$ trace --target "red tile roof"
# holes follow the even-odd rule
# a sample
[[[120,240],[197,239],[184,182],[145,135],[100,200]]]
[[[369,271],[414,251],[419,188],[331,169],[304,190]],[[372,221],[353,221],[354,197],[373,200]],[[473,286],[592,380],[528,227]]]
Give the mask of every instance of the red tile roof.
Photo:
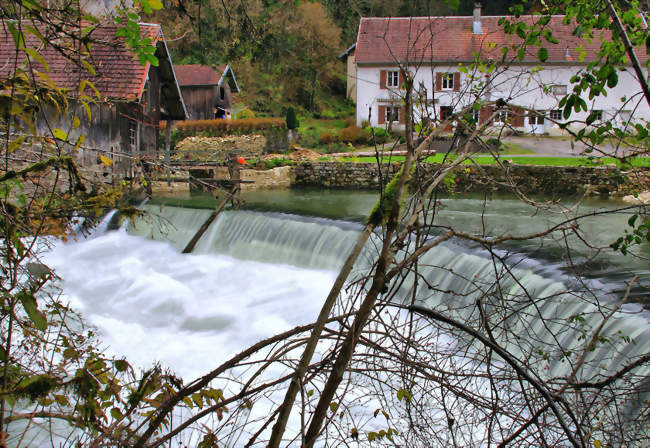
[[[356,46],[355,59],[358,64],[393,64],[397,61],[402,62],[473,62],[475,53],[480,53],[483,60],[491,58],[497,60],[502,58],[501,48],[521,44],[521,39],[515,35],[508,35],[498,23],[503,16],[485,16],[481,18],[482,34],[473,34],[473,17],[404,17],[382,18],[361,18]],[[572,34],[575,26],[563,24],[564,16],[552,16],[547,26],[558,40],[558,44],[543,42],[548,51],[547,64],[572,62],[579,63],[579,46],[583,44],[585,53],[584,62],[594,61],[596,50],[600,47],[601,33],[596,33],[591,43]],[[531,63],[539,63],[537,46],[529,46],[526,51],[524,62]],[[506,17],[512,21],[522,21],[531,25],[542,16],[524,16],[519,18]],[[647,53],[643,49],[638,55],[643,61],[647,60]],[[509,50],[508,59],[516,58],[516,51]],[[610,32],[602,32],[602,39],[609,39]]]
[[[180,86],[208,86],[217,85],[219,82],[221,77],[221,73],[219,73],[211,67],[197,64],[191,64],[187,65],[175,65],[174,69]]]
[[[139,99],[142,93],[149,69],[149,62],[144,67],[126,45],[123,38],[115,37],[117,25],[100,25],[90,33],[91,50],[86,60],[94,67],[96,74],[92,75],[86,68],[75,63],[51,46],[44,46],[39,39],[29,33],[24,33],[26,46],[35,50],[42,56],[49,66],[49,72],[39,64],[34,64],[34,69],[45,72],[58,88],[77,91],[80,80],[86,79],[92,82],[104,98],[129,101]],[[0,80],[12,75],[15,50],[13,39],[6,26],[0,22]],[[140,24],[141,37],[150,37],[155,45],[162,36],[160,25],[154,24]],[[64,38],[59,35],[45,35],[47,40],[69,45],[71,38]]]

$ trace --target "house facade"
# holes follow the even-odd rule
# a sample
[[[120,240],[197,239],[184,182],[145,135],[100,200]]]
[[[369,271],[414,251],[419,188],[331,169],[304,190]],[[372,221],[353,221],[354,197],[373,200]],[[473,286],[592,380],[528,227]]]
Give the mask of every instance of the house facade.
[[[49,135],[49,129],[55,127],[66,130],[69,142],[75,142],[83,133],[84,141],[77,149],[68,148],[83,166],[98,164],[100,155],[113,161],[107,168],[114,176],[132,176],[139,161],[144,158],[156,158],[159,145],[159,130],[161,120],[183,120],[187,115],[171,60],[160,25],[140,23],[140,36],[150,38],[158,61],[158,67],[149,63],[143,64],[126,44],[123,38],[116,37],[117,26],[113,25],[96,25],[88,33],[88,27],[84,28],[90,43],[82,63],[73,53],[69,54],[49,46],[43,46],[41,41],[32,34],[25,33],[25,46],[39,52],[48,67],[34,61],[30,64],[12,64],[16,55],[13,39],[6,26],[0,32],[0,80],[10,79],[17,70],[29,70],[29,76],[38,79],[45,77],[50,80],[55,87],[64,91],[70,102],[66,115],[62,116],[51,109],[41,110],[37,122],[42,135]],[[70,41],[69,48],[75,48],[72,40],[76,30],[67,30],[66,37],[51,37]],[[90,82],[80,92],[80,85],[86,81]],[[85,97],[88,108],[82,105],[80,99]],[[79,126],[72,125],[76,118]]]
[[[517,55],[520,38],[505,33],[499,21],[503,16],[481,17],[478,4],[472,17],[361,18],[355,51],[356,103],[356,120],[358,125],[368,123],[374,126],[404,127],[404,70],[414,78],[413,109],[414,121],[440,121],[470,105],[503,100],[510,106],[499,109],[492,125],[501,128],[505,124],[513,130],[539,134],[562,134],[558,123],[577,128],[593,112],[599,121],[611,121],[620,125],[629,121],[633,111],[637,119],[650,120],[650,109],[641,92],[637,78],[631,67],[621,67],[618,73],[618,84],[606,96],[584,97],[588,105],[588,111],[575,112],[565,120],[560,110],[559,102],[572,88],[570,79],[594,60],[601,41],[596,37],[590,41],[573,36],[573,26],[564,23],[564,16],[553,16],[547,26],[560,43],[543,42],[549,53],[546,62],[539,62],[537,45],[525,48],[523,55]],[[493,115],[494,106],[484,106],[472,112],[479,125]],[[530,16],[512,20],[522,20],[531,25],[540,16]],[[647,53],[638,54],[643,63],[647,60]],[[509,50],[504,59],[504,48]]]
[[[211,67],[195,64],[175,66],[176,72],[188,114],[188,120],[231,119],[232,93],[240,93],[234,72],[229,64],[215,69]]]

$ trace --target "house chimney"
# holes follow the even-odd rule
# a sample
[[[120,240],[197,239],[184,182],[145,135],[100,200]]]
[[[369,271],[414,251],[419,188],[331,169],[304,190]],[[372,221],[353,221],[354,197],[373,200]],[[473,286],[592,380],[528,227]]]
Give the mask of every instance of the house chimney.
[[[481,13],[481,6],[482,8],[481,2],[475,2],[474,4],[473,19],[473,34],[482,34]]]

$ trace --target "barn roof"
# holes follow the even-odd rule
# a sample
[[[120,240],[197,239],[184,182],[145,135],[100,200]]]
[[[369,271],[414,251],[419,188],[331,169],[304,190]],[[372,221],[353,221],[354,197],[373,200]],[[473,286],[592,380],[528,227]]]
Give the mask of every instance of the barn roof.
[[[234,73],[230,65],[226,65],[220,66],[215,69],[208,66],[197,64],[189,64],[185,65],[179,65],[175,67],[180,87],[216,86],[220,86],[226,78],[232,91],[239,93],[239,88]]]
[[[208,66],[197,64],[189,64],[185,65],[179,65],[175,66],[176,74],[178,78],[179,85],[182,87],[189,86],[216,86],[218,83],[221,76],[216,70]]]
[[[454,17],[411,17],[361,18],[356,46],[355,59],[358,64],[395,64],[395,61],[416,63],[439,62],[473,62],[475,54],[480,54],[482,59],[492,59],[499,60],[503,57],[502,48],[523,43],[519,37],[505,33],[498,21],[504,17],[514,22],[523,20],[528,26],[540,20],[541,16],[523,16],[518,19],[512,16],[481,16],[482,34],[473,34],[473,16],[456,16]],[[558,44],[543,42],[548,51],[547,64],[577,64],[579,60],[580,46],[584,47],[584,63],[594,61],[602,39],[607,40],[611,39],[609,32],[597,32],[591,40],[578,37],[573,34],[575,25],[564,23],[565,16],[552,16],[547,26],[558,40]],[[526,50],[523,63],[539,63],[537,46],[529,46]],[[647,59],[647,53],[643,50],[639,57]],[[510,50],[510,58],[514,58],[516,53]]]
[[[149,62],[141,64],[139,59],[126,44],[124,38],[116,37],[117,25],[109,24],[91,26],[88,36],[90,44],[83,48],[83,60],[93,67],[88,68],[72,50],[79,42],[74,36],[80,36],[79,27],[62,29],[57,31],[38,29],[45,41],[56,43],[61,51],[53,45],[46,45],[41,39],[31,32],[24,32],[25,47],[33,49],[42,56],[48,67],[34,60],[31,61],[32,74],[43,73],[59,88],[74,93],[78,90],[80,81],[89,80],[100,93],[103,100],[122,101],[137,101],[141,99],[151,66]],[[155,24],[139,23],[141,38],[150,38],[156,47],[155,55],[159,60],[158,70],[161,82],[162,92],[163,119],[184,119],[186,112],[177,82],[171,60],[160,25]],[[15,44],[6,22],[1,22],[0,27],[0,79],[8,79],[14,72]],[[26,21],[21,23],[25,29],[32,24]],[[21,53],[21,60],[25,60],[25,53]]]

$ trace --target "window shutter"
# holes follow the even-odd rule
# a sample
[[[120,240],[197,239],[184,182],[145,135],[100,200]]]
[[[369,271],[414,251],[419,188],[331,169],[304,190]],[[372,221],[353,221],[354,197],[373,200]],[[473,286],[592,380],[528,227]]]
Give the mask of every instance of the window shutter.
[[[490,117],[494,111],[493,107],[487,106],[481,109],[479,118],[481,124],[486,122]]]
[[[525,113],[523,109],[519,108],[514,108],[513,111],[513,116],[512,125],[515,127],[523,127],[524,125],[524,117]]]
[[[404,73],[401,69],[399,72],[399,83],[400,89],[402,89],[404,85],[405,80]]]
[[[459,72],[455,72],[453,75],[453,90],[457,92],[460,90],[460,74]]]
[[[386,70],[381,70],[380,73],[380,89],[386,89],[387,74]]]
[[[399,123],[401,124],[405,124],[405,107],[401,107],[399,110]]]
[[[438,91],[442,90],[442,72],[437,72],[436,75],[435,90]]]
[[[386,115],[386,106],[379,105],[378,108],[378,124],[383,124],[385,123]]]

